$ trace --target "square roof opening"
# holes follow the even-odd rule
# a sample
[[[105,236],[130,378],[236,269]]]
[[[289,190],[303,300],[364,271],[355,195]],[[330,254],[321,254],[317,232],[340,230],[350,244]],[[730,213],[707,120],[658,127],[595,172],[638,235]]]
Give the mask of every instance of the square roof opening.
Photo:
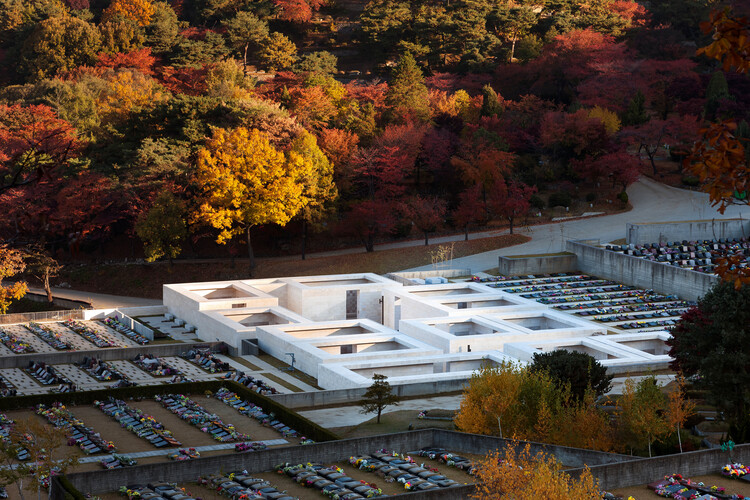
[[[249,327],[267,325],[274,325],[289,324],[290,322],[286,319],[278,315],[271,311],[258,311],[260,312],[234,313],[223,313],[224,316],[231,320],[241,324],[241,325]]]
[[[567,329],[574,325],[570,324],[543,316],[526,316],[528,317],[512,318],[503,318],[504,321],[532,330]]]
[[[254,295],[246,290],[238,288],[234,285],[228,285],[224,287],[189,288],[189,291],[199,295],[210,300],[242,298],[247,298],[258,297]]]

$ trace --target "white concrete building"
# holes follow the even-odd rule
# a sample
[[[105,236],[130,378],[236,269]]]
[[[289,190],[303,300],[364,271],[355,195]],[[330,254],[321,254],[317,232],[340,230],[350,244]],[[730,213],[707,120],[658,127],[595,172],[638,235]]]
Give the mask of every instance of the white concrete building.
[[[590,353],[612,371],[663,367],[669,360],[664,342],[670,336],[662,331],[643,334],[607,335],[606,326],[554,310],[550,307],[479,283],[449,283],[410,286],[373,274],[356,274],[164,285],[164,305],[175,318],[195,328],[199,338],[206,341],[223,341],[239,354],[252,343],[264,351],[287,362],[294,356],[295,367],[316,378],[319,385],[327,390],[369,386],[373,372],[387,375],[391,384],[466,379],[485,362],[494,365],[508,361],[529,362],[534,353],[560,349]]]

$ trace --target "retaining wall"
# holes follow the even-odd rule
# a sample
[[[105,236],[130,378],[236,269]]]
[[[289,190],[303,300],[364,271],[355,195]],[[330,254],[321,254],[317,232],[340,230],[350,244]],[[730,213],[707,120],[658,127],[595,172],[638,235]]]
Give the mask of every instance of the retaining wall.
[[[399,451],[404,453],[431,446],[442,447],[450,451],[483,454],[490,450],[504,447],[508,441],[499,438],[432,429],[423,430],[319,443],[311,445],[278,448],[250,453],[220,455],[183,462],[163,462],[107,471],[82,472],[69,475],[68,479],[80,492],[96,494],[115,491],[121,486],[135,483],[142,484],[157,480],[164,480],[177,483],[195,481],[199,476],[221,471],[246,470],[250,473],[272,470],[274,466],[286,462],[294,464],[311,462],[330,463],[345,460],[354,455],[367,454],[382,448]],[[599,452],[554,446],[546,446],[532,443],[531,452],[544,451],[553,453],[567,465],[595,464],[617,462],[631,457]],[[474,488],[468,487],[451,491],[451,498],[463,498],[457,494],[468,494]],[[445,489],[442,496],[415,494],[407,494],[411,498],[445,498]],[[53,491],[53,497],[60,492]]]
[[[505,276],[511,276],[535,274],[548,274],[555,273],[570,272],[578,270],[577,263],[577,258],[575,254],[556,255],[541,255],[525,257],[500,256],[498,263],[498,274]]]
[[[693,241],[709,239],[710,240],[722,238],[737,238],[750,236],[750,220],[734,218],[736,219],[719,219],[671,222],[637,223],[628,223],[626,231],[626,242],[630,244],[663,243],[670,241]]]
[[[642,288],[650,289],[663,294],[676,294],[686,300],[697,300],[705,294],[719,279],[716,275],[697,272],[674,266],[658,263],[632,256],[599,248],[577,241],[568,240],[567,249],[576,254],[579,271],[606,279],[614,280]]]
[[[83,301],[62,298],[53,296],[53,304],[58,307],[63,307],[69,309],[91,309],[92,307],[91,303]],[[27,292],[23,297],[35,302],[48,303],[48,300],[46,294]]]
[[[463,269],[434,269],[427,271],[419,271],[405,272],[389,273],[384,276],[387,278],[408,286],[416,284],[410,280],[412,279],[423,279],[431,277],[439,277],[452,278],[464,276],[470,276],[472,273],[470,268],[465,268]]]
[[[646,484],[660,479],[669,474],[678,473],[688,477],[717,473],[723,465],[729,462],[730,453],[718,449],[712,449],[658,457],[631,460],[613,465],[592,466],[591,471],[595,477],[599,479],[602,489],[611,490],[630,486]],[[736,446],[731,453],[731,457],[735,462],[746,463],[750,460],[750,444]],[[573,474],[580,474],[581,470],[568,471]]]
[[[32,362],[43,362],[49,364],[67,364],[80,362],[85,357],[93,357],[105,361],[130,359],[139,354],[152,354],[156,356],[177,356],[195,347],[215,347],[219,343],[203,343],[179,343],[121,348],[102,349],[82,351],[63,351],[51,353],[38,353],[0,356],[0,369],[11,368],[25,368]]]
[[[328,390],[309,392],[268,395],[268,397],[289,408],[293,409],[319,407],[353,402],[361,399],[368,388],[353,388],[349,389]],[[445,380],[447,381],[425,382],[397,385],[392,385],[393,393],[400,397],[423,396],[427,394],[433,395],[437,394],[458,392],[463,390],[469,380]]]
[[[32,321],[63,321],[67,319],[78,319],[76,320],[86,319],[86,313],[89,311],[82,309],[77,309],[73,310],[53,311],[48,311],[32,313],[17,313],[0,315],[0,325],[6,324],[25,323]]]

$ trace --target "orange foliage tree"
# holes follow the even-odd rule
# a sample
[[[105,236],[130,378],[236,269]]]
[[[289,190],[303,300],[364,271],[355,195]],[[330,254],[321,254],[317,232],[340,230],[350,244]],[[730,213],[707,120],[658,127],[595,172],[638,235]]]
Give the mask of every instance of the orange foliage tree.
[[[18,281],[9,285],[2,285],[2,280],[23,272],[25,268],[24,257],[20,251],[10,248],[4,244],[0,244],[0,314],[5,314],[10,306],[12,300],[17,300],[23,297],[27,290],[27,286],[25,282]]]
[[[150,0],[112,0],[109,6],[102,12],[102,20],[105,22],[116,17],[123,17],[131,20],[137,23],[141,26],[145,26],[149,25],[156,10]]]
[[[533,454],[528,443],[522,447],[517,443],[509,442],[503,452],[496,450],[491,452],[478,464],[477,471],[478,482],[473,498],[484,500],[504,499],[525,500],[545,499],[552,500],[601,498],[598,483],[587,466],[577,479],[563,471],[563,465],[553,456],[540,452]]]
[[[684,161],[684,166],[699,178],[713,205],[718,207],[719,212],[723,214],[728,204],[750,204],[750,170],[745,149],[748,139],[740,137],[737,133],[737,123],[733,120],[725,120],[713,123],[700,130],[701,140],[696,142],[691,153]],[[750,69],[750,23],[746,17],[732,17],[730,10],[712,12],[710,21],[701,23],[701,29],[707,34],[712,34],[713,42],[705,47],[698,49],[697,53],[721,61],[724,71],[729,71],[733,68],[737,73],[747,73]],[[750,283],[750,268],[743,268],[738,265],[737,257],[721,260],[716,271],[724,280],[734,282],[736,290]]]

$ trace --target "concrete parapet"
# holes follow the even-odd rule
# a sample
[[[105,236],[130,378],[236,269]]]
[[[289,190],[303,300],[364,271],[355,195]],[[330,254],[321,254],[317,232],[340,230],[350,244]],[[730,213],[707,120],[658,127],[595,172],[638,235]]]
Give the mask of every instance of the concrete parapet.
[[[93,357],[105,361],[131,359],[140,354],[151,354],[158,357],[179,355],[195,347],[214,347],[218,343],[202,343],[175,343],[169,344],[140,346],[125,348],[116,348],[81,351],[63,351],[51,353],[37,353],[0,356],[0,369],[13,368],[25,368],[32,362],[43,362],[47,364],[68,364],[81,362],[84,357]]]
[[[750,236],[750,220],[736,218],[732,219],[717,219],[670,222],[636,223],[628,223],[626,233],[626,243],[631,244],[664,243],[671,241],[691,241],[746,237]]]
[[[568,240],[567,249],[577,255],[578,267],[581,272],[647,289],[651,289],[661,294],[676,294],[685,299],[694,301],[699,299],[719,280],[717,276],[650,261],[641,258],[607,250],[577,241]]]
[[[515,256],[500,256],[498,260],[498,274],[505,276],[512,276],[536,274],[546,274],[568,272],[572,272],[578,270],[577,263],[577,258],[575,254],[565,252],[556,254],[545,254],[513,257]]]
[[[292,464],[312,462],[333,463],[347,459],[351,456],[371,453],[382,448],[407,453],[426,447],[441,447],[454,452],[480,454],[506,446],[507,440],[495,437],[432,429],[422,430],[319,443],[311,445],[277,448],[251,453],[218,455],[184,462],[163,462],[107,471],[82,472],[69,475],[68,480],[82,493],[98,494],[115,491],[121,486],[137,483],[142,484],[159,480],[181,483],[195,481],[199,476],[223,471],[246,470],[251,474],[271,470],[278,464],[287,462]],[[530,443],[532,455],[541,450],[553,454],[563,463],[575,467],[590,465],[616,463],[632,457],[567,447]],[[417,498],[445,498],[445,489],[442,496],[418,496],[412,493],[405,496]],[[53,489],[52,498],[58,498],[59,492],[57,484]],[[470,493],[462,487],[461,494]],[[451,498],[460,498],[451,494]]]

